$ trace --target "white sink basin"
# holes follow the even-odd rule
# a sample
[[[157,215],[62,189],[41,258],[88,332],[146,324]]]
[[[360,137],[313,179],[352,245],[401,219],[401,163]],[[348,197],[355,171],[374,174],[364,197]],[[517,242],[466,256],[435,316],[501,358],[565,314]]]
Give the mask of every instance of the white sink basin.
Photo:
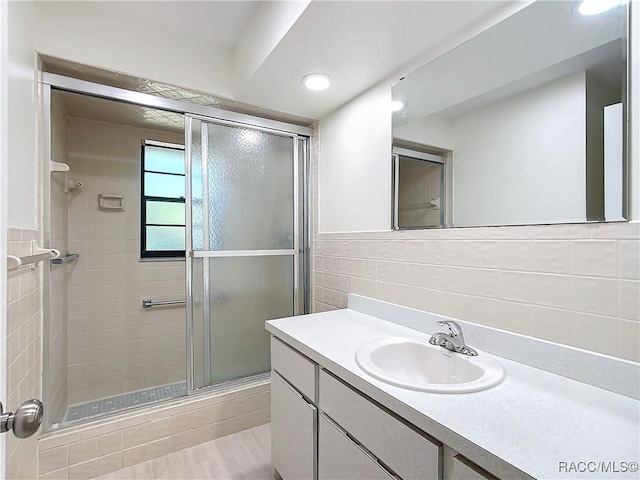
[[[413,338],[391,337],[366,344],[359,348],[356,354],[356,360],[361,369],[370,375],[389,384],[413,390],[441,393],[466,393],[484,390],[499,384],[507,374],[496,358],[478,350],[478,356],[468,356],[446,350],[442,347],[431,345],[425,340]]]

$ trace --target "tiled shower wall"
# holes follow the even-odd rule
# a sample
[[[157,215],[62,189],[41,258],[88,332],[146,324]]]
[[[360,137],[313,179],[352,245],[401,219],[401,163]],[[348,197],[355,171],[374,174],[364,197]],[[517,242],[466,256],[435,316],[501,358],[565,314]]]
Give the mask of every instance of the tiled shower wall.
[[[41,348],[42,298],[41,279],[42,263],[35,268],[25,267],[8,273],[7,294],[7,325],[6,354],[7,376],[6,380],[7,398],[4,407],[7,411],[15,411],[24,401],[34,398],[41,399]],[[31,479],[37,476],[37,464],[34,460],[37,454],[38,442],[38,434],[21,440],[11,434],[6,434],[6,477],[14,479]],[[8,254],[18,256],[30,255],[31,240],[40,240],[39,231],[8,228]]]
[[[164,300],[185,298],[185,265],[183,261],[161,262],[140,262],[140,146],[142,138],[183,144],[183,135],[73,118],[69,121],[69,154],[70,176],[84,183],[83,188],[69,192],[69,251],[80,254],[79,260],[69,265],[69,338],[68,402],[72,404],[141,389],[185,380],[186,364],[185,307],[168,307],[142,309],[142,299]],[[124,211],[99,211],[98,194],[124,195]]]
[[[68,336],[68,265],[52,265],[50,269],[49,284],[49,336],[48,365],[44,365],[48,370],[48,413],[51,423],[58,423],[63,419],[67,406],[67,364]],[[59,250],[63,256],[68,250],[68,196],[65,192],[66,175],[60,172],[51,174],[49,209],[50,207],[50,247]],[[51,124],[51,156],[54,161],[68,163],[68,116],[58,92],[53,91],[52,95]]]
[[[640,361],[640,223],[626,223],[439,229],[351,233],[318,233],[318,182],[318,164],[314,162],[313,310],[317,312],[346,307],[347,294],[351,292],[406,306],[631,360]]]

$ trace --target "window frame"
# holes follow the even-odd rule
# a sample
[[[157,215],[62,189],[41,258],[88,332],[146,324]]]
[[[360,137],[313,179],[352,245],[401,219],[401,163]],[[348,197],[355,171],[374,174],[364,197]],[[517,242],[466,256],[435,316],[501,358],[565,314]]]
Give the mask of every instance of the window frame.
[[[145,169],[145,150],[147,146],[177,150],[185,152],[185,145],[143,139],[141,142],[141,196],[140,194],[141,208],[140,239],[140,260],[152,260],[181,259],[186,257],[186,250],[146,250],[147,233],[146,228],[150,226],[172,226],[185,228],[185,238],[186,236],[186,223],[183,225],[151,224],[147,223],[147,201],[173,203],[182,203],[186,207],[186,197],[181,198],[149,196],[145,195],[145,173],[150,173],[183,177],[186,185],[186,169],[184,174],[182,174]]]

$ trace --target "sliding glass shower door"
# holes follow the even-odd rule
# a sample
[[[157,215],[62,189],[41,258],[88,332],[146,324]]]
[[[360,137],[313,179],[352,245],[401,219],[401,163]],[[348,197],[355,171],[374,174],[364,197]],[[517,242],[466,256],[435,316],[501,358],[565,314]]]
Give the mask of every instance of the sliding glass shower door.
[[[297,135],[230,122],[190,117],[186,120],[190,162],[188,211],[191,227],[187,241],[188,312],[191,369],[190,390],[270,371],[269,336],[264,327],[265,320],[294,315],[305,311],[304,225],[302,181],[307,140]]]

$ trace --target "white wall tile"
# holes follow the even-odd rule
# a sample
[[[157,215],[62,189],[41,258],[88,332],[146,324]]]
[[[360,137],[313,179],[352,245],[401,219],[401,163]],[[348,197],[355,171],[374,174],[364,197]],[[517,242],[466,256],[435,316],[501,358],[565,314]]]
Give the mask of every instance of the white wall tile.
[[[533,331],[535,336],[544,339],[606,354],[618,350],[618,320],[613,317],[601,316],[535,306],[533,312]]]
[[[112,432],[105,435],[98,436],[96,439],[97,449],[97,456],[102,456],[110,454],[119,451],[123,450],[123,433],[120,429],[119,431]]]
[[[640,362],[640,343],[638,339],[640,335],[640,322],[633,321],[619,320],[619,348],[620,356],[625,359],[631,360],[636,362]]]
[[[530,245],[530,271],[536,272],[557,273],[562,273],[567,274],[571,273],[571,242],[567,241],[547,241],[533,240]]]
[[[619,292],[619,316],[622,318],[640,321],[640,281],[620,280],[618,284]]]
[[[123,450],[122,454],[123,462],[123,468],[145,462],[147,459],[147,446],[146,444]]]
[[[572,277],[571,292],[572,310],[579,312],[583,312],[613,316],[617,316],[618,312],[618,280],[593,277]]]
[[[13,411],[27,398],[41,398],[42,359],[41,355],[42,295],[42,268],[38,265],[35,269],[25,268],[7,273],[7,326],[6,377],[6,397],[3,401],[4,409]],[[38,474],[36,458],[37,450],[37,437],[21,440],[12,435],[6,435],[5,461],[7,478],[32,478]],[[23,230],[9,228],[8,237],[7,248],[7,254],[21,256],[30,254],[30,240],[40,238],[40,232],[33,230]],[[62,319],[62,305],[58,305],[52,315],[54,322],[53,329],[57,334],[56,338],[62,339],[61,330],[65,328]],[[52,406],[55,410],[64,400],[64,393],[57,388],[52,396]],[[50,453],[44,460],[44,466],[51,471],[58,469],[55,455]],[[66,448],[62,447],[57,453],[62,455],[66,464]]]
[[[97,442],[95,438],[90,439],[74,443],[69,445],[69,457],[68,464],[71,465],[89,460],[97,457]]]
[[[534,304],[566,309],[571,309],[571,276],[566,275],[544,274],[531,274],[532,302]]]
[[[581,240],[572,242],[571,273],[575,275],[581,275],[605,277],[617,277],[618,271],[618,245],[616,241]]]
[[[640,241],[636,240],[623,240],[618,242],[618,260],[619,278],[626,279],[640,280]]]
[[[67,467],[68,463],[68,456],[69,446],[65,445],[40,452],[38,457],[39,473],[44,474],[62,468]]]

